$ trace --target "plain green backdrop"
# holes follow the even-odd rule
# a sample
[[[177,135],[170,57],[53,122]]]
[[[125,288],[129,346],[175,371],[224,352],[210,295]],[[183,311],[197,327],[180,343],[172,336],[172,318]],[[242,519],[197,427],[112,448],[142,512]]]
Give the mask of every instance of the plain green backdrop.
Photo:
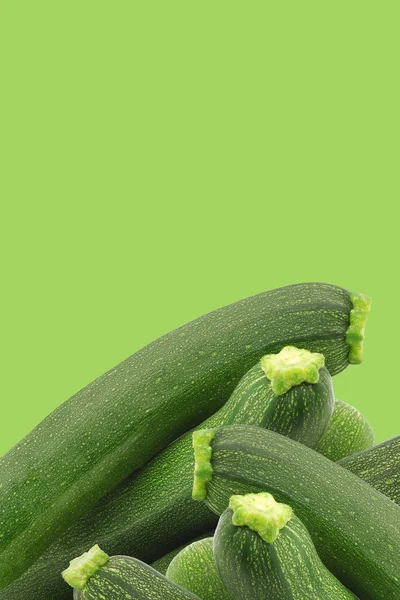
[[[399,3],[352,1],[252,2],[134,1],[2,1],[0,8],[0,59],[1,331],[1,398],[0,453],[5,452],[62,401],[136,350],[162,334],[210,310],[255,293],[294,282],[321,280],[371,295],[374,304],[367,327],[364,364],[349,369],[334,379],[336,395],[363,410],[381,440],[400,433],[399,365],[399,227],[396,206],[400,199],[399,168],[400,111],[399,58]]]

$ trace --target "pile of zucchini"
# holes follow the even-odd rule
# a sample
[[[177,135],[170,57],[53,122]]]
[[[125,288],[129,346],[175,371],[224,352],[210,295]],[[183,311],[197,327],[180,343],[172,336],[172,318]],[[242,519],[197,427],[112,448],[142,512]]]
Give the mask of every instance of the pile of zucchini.
[[[54,411],[0,461],[0,600],[48,600],[191,599],[209,600],[264,599],[400,599],[400,437],[376,446],[372,428],[356,408],[335,398],[332,377],[351,364],[361,364],[369,298],[329,284],[305,283],[269,291],[212,312],[157,340],[90,384]]]

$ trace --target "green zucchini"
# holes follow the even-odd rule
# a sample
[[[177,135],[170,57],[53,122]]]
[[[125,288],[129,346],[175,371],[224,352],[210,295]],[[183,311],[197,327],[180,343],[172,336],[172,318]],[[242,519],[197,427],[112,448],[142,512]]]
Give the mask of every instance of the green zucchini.
[[[395,503],[400,504],[400,435],[374,447],[342,459],[338,461],[340,465],[352,472],[389,498]],[[184,548],[180,547],[163,557],[151,565],[164,574],[165,574],[172,559]],[[206,534],[206,538],[213,534]],[[336,400],[336,403],[341,401]]]
[[[400,436],[395,437],[364,451],[340,460],[339,464],[359,477],[400,506]]]
[[[197,503],[191,499],[193,466],[192,437],[189,432],[161,453],[141,471],[133,476],[98,504],[96,509],[80,520],[47,550],[23,576],[6,588],[4,598],[10,600],[28,597],[32,600],[47,600],[49,592],[60,600],[68,597],[69,590],[57,575],[71,556],[77,556],[95,541],[107,548],[112,554],[121,553],[134,556],[146,562],[151,562],[183,543],[214,527],[218,519],[205,505]],[[334,404],[334,396],[330,377],[320,354],[292,348],[277,355],[269,355],[250,369],[241,380],[227,403],[204,423],[203,427],[216,427],[226,424],[245,423],[274,428],[306,444],[316,443],[330,419]],[[277,378],[286,386],[298,382],[290,390],[278,396],[272,390],[273,383]],[[272,368],[271,381],[263,369]],[[320,379],[315,383],[302,382],[302,379]],[[171,478],[177,483],[170,485]]]
[[[371,447],[375,444],[375,436],[372,428],[364,416],[354,407],[340,400],[336,400],[333,414],[330,422],[326,430],[315,446],[315,450],[333,461],[337,461],[345,457],[356,453]]]
[[[349,456],[338,461],[340,465],[352,472],[389,498],[395,503],[400,504],[400,435],[376,446],[353,455]],[[181,550],[192,542],[179,547],[152,564],[153,567],[165,574],[169,565],[172,560]],[[212,534],[207,533],[204,537],[210,537]],[[336,403],[341,401],[336,400]]]
[[[214,538],[214,558],[219,575],[232,600],[331,600],[354,600],[354,595],[342,585],[324,565],[319,557],[307,530],[288,505],[277,503],[269,492],[231,497],[228,508],[221,514]]]
[[[232,600],[231,596],[227,590],[220,577],[215,564],[213,553],[213,538],[209,537],[186,546],[172,561],[169,566],[166,575],[168,579],[197,595],[204,600]]]
[[[193,594],[170,581],[151,567],[134,558],[123,556],[115,556],[111,558],[96,545],[82,556],[71,561],[70,567],[62,573],[63,577],[74,590],[74,600],[121,600],[125,599],[136,600],[202,600]]]
[[[212,538],[214,532],[208,532],[189,542],[184,544],[172,550],[171,551],[155,561],[151,563],[152,567],[159,572],[164,575],[166,575],[169,566],[173,559],[183,550],[188,546],[194,543],[207,538]]]
[[[328,370],[333,374],[343,370],[348,364],[361,362],[365,323],[370,301],[364,296],[351,294],[339,287],[318,283],[306,283],[266,292],[210,313],[166,335],[138,352],[76,394],[52,413],[0,460],[0,511],[3,521],[0,540],[0,589],[18,577],[39,557],[52,542],[109,491],[180,435],[209,416],[224,404],[240,378],[266,352],[274,352],[291,343],[324,353]]]
[[[54,540],[120,482],[183,433],[206,418],[223,405],[241,377],[264,353],[279,351],[285,345],[292,344],[323,353],[330,374],[338,373],[350,363],[361,363],[365,323],[371,300],[364,296],[352,294],[339,287],[318,283],[305,283],[269,291],[217,310],[166,335],[138,352],[83,389],[59,407],[0,460],[0,511],[3,523],[0,540],[0,590],[22,574]]]
[[[398,600],[400,596],[400,507],[352,473],[309,448],[274,432],[247,425],[236,425],[213,430],[198,431],[193,434],[196,460],[194,489],[196,497],[199,484],[206,484],[206,503],[216,514],[222,514],[229,504],[231,495],[267,491],[274,495],[278,501],[289,504],[308,529],[319,554],[326,566],[346,587],[365,600]]]

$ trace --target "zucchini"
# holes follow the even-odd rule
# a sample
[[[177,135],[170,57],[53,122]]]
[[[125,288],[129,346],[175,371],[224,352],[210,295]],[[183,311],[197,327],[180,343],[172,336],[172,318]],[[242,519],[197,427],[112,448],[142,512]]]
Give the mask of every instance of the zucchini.
[[[200,541],[194,542],[186,547],[173,559],[168,568],[166,576],[170,580],[197,595],[204,600],[233,600],[221,579],[216,567],[213,554],[213,538],[209,537]]]
[[[339,464],[359,477],[400,506],[400,436],[395,437],[364,451],[342,459]]]
[[[232,600],[323,600],[354,600],[353,594],[342,585],[324,565],[319,557],[307,530],[288,505],[277,503],[269,492],[231,497],[228,508],[221,514],[214,538],[214,557],[218,572]]]
[[[115,556],[111,558],[96,545],[82,556],[71,561],[70,567],[61,574],[69,585],[74,588],[74,600],[120,600],[124,598],[132,600],[197,600],[202,600],[193,594],[170,581],[151,567],[134,558],[123,556]]]
[[[400,436],[397,436],[371,448],[339,460],[338,464],[350,471],[396,503],[400,505]],[[165,557],[165,563],[167,568],[173,557],[183,548],[178,548]],[[166,569],[160,572],[166,573]],[[336,399],[336,403],[341,402]],[[152,565],[157,568],[155,563]]]
[[[214,527],[217,521],[216,516],[204,505],[193,501],[191,497],[193,465],[192,436],[189,432],[161,453],[141,471],[135,474],[107,497],[103,499],[95,509],[79,521],[58,540],[16,581],[6,588],[4,598],[10,600],[28,597],[32,600],[47,600],[49,592],[60,600],[69,597],[69,591],[57,575],[71,556],[79,555],[96,540],[114,554],[121,553],[134,556],[146,562],[151,562],[183,543]],[[241,380],[227,403],[203,424],[204,427],[217,427],[225,424],[246,423],[273,428],[292,436],[306,445],[315,443],[328,423],[333,410],[334,398],[330,376],[319,354],[291,348],[275,356],[271,355],[251,368]],[[298,382],[290,389],[279,397],[273,392],[272,386],[276,378],[286,386]],[[319,380],[315,383],[300,382],[303,379]],[[264,372],[270,368],[271,381]],[[170,485],[171,478],[177,483]]]
[[[298,349],[294,347],[286,347],[278,354],[264,356],[261,360],[249,373],[249,379],[245,376],[240,383],[237,389],[241,392],[243,386],[243,392],[250,402],[252,398],[263,398],[266,412],[261,426],[285,435],[309,446],[315,445],[325,430],[331,418],[334,406],[334,396],[331,379],[328,371],[324,366],[324,357],[320,354]],[[204,499],[206,492],[205,482],[199,478],[198,485],[193,490],[193,499],[200,500]],[[246,410],[246,414],[235,422],[253,424]]]
[[[315,450],[333,461],[337,461],[345,457],[356,453],[371,447],[375,444],[375,436],[372,428],[364,416],[354,407],[340,400],[336,400],[333,414],[330,422],[326,430],[315,446]]]
[[[194,543],[207,538],[212,538],[214,532],[208,532],[191,541],[180,546],[172,550],[171,551],[155,561],[151,563],[152,567],[159,572],[164,575],[166,575],[169,566],[173,559],[183,550],[188,546]]]
[[[183,433],[203,420],[222,406],[243,374],[265,353],[279,351],[284,345],[293,344],[324,354],[330,374],[338,373],[350,363],[361,363],[365,323],[371,301],[365,296],[352,294],[340,287],[317,283],[305,283],[269,291],[212,312],[168,334],[147,346],[90,384],[59,407],[0,460],[0,511],[3,523],[0,540],[0,590],[22,574],[54,540],[120,482]]]
[[[235,425],[213,430],[198,431],[193,434],[196,460],[194,489],[195,495],[199,485],[206,483],[206,504],[219,515],[229,506],[231,495],[268,491],[279,501],[290,505],[307,528],[321,558],[327,567],[346,587],[365,600],[398,600],[400,596],[400,507],[395,504],[352,473],[307,447],[274,432],[247,425]]]

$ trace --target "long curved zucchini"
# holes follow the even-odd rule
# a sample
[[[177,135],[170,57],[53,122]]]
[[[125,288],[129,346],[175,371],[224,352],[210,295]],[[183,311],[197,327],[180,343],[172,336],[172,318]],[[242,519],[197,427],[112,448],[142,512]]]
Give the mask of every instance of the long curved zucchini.
[[[111,558],[96,545],[82,556],[71,561],[70,567],[62,573],[63,577],[74,590],[74,600],[121,600],[125,599],[136,600],[202,600],[193,594],[170,581],[151,567],[134,558],[123,556],[115,556]]]
[[[8,600],[28,597],[32,600],[47,599],[49,592],[60,600],[68,597],[69,591],[57,575],[71,556],[79,555],[95,541],[107,548],[111,554],[122,553],[150,562],[183,543],[214,527],[217,521],[215,516],[205,505],[197,503],[191,499],[193,466],[192,437],[189,432],[161,453],[141,471],[101,501],[96,509],[80,520],[45,552],[23,576],[6,588],[4,597]],[[269,355],[250,369],[241,380],[227,403],[202,425],[206,427],[217,427],[224,424],[247,423],[277,429],[307,444],[315,443],[328,423],[333,410],[334,398],[330,375],[324,366],[320,354],[291,348],[276,355]],[[292,388],[279,396],[274,393],[272,387],[277,379],[286,386],[298,382]],[[312,379],[315,383],[302,382],[303,379]],[[263,370],[272,369],[269,376]],[[176,485],[169,485],[172,479]]]
[[[353,473],[397,504],[400,504],[400,436],[397,436],[373,447],[344,458],[338,461],[340,465]],[[160,559],[160,564],[161,572],[165,573],[171,560],[184,548],[180,547]],[[153,564],[154,568],[158,567],[158,562]],[[213,534],[206,534],[206,538]],[[183,547],[186,547],[190,542]]]
[[[213,538],[209,537],[193,543],[187,546],[173,559],[168,568],[166,576],[170,580],[197,595],[203,600],[232,600],[232,597],[223,583],[216,567],[213,554]]]
[[[228,508],[222,513],[214,536],[213,555],[219,575],[232,600],[323,600],[354,600],[354,595],[341,584],[325,566],[319,557],[307,530],[288,505],[277,503],[269,492],[231,497]]]
[[[340,465],[353,473],[396,503],[400,506],[400,436],[397,436],[378,445],[359,453],[345,458],[339,461]]]
[[[325,564],[346,587],[362,598],[370,600],[398,600],[400,596],[400,507],[344,468],[303,445],[271,431],[246,425],[236,425],[213,430],[198,431],[194,433],[195,456],[201,457],[196,461],[194,491],[204,482],[206,486],[206,504],[219,515],[229,506],[231,495],[267,491],[274,495],[278,501],[289,504],[308,529],[319,554]]]
[[[270,291],[241,301],[208,314],[166,335],[138,352],[83,389],[59,407],[0,460],[0,511],[3,522],[0,539],[0,589],[18,577],[54,540],[110,490],[180,435],[216,411],[226,400],[243,374],[266,352],[276,352],[289,343],[325,354],[327,368],[332,374],[340,372],[350,363],[361,363],[365,323],[370,301],[364,296],[351,294],[339,287],[318,283],[306,283]]]
[[[348,364],[361,362],[365,322],[370,302],[365,296],[351,294],[339,287],[318,283],[306,283],[266,292],[210,313],[168,334],[144,348],[86,387],[59,407],[0,460],[0,510],[3,522],[0,539],[0,589],[18,577],[54,540],[110,490],[180,435],[216,411],[226,400],[243,374],[266,352],[274,352],[291,343],[324,353],[327,367],[332,374],[342,371]]]
[[[341,466],[352,472],[389,498],[395,503],[400,504],[400,436],[398,436],[366,450],[342,459],[338,461]],[[185,547],[197,540],[194,540],[172,551],[151,565],[164,574],[173,558]],[[213,535],[208,533],[203,537],[209,537]],[[336,403],[341,401],[336,400]]]
[[[328,458],[333,461],[337,461],[343,458],[372,447],[375,443],[375,435],[372,428],[364,416],[354,407],[340,400],[336,400],[333,415],[327,428],[322,436],[317,443],[314,449]]]

